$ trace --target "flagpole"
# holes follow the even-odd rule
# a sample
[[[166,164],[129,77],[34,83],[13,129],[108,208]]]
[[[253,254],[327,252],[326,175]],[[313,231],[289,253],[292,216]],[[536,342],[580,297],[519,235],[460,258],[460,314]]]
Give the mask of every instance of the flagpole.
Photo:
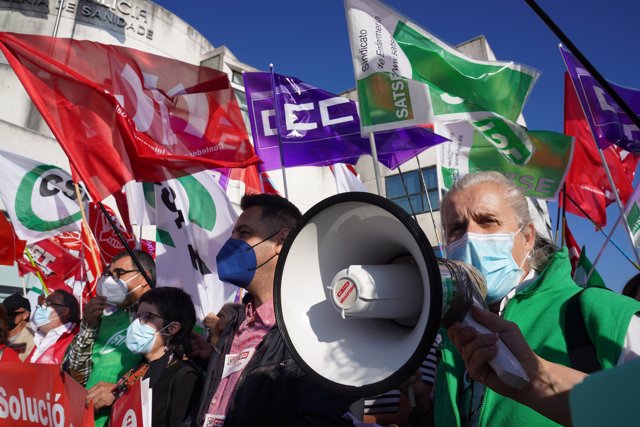
[[[558,202],[557,214],[556,219],[556,228],[554,238],[554,244],[556,244],[557,246],[558,240],[558,234],[560,221],[561,215],[561,208]]]
[[[370,148],[372,157],[374,172],[376,183],[377,191],[378,195],[382,196],[382,186],[378,160],[377,149],[375,141],[375,135],[373,131],[369,135]]]
[[[634,243],[633,234],[629,226],[626,216],[624,212],[625,209],[621,201],[619,194],[612,177],[602,149],[598,145],[598,151],[604,168],[617,204],[620,210],[621,215],[624,219],[625,227],[633,249],[634,254],[639,265],[640,263],[640,256],[636,247]]]
[[[438,228],[437,228],[434,216],[432,205],[427,187],[425,178],[424,177],[419,159],[419,154],[414,158],[416,159],[419,173],[425,193],[427,199],[430,215],[434,229],[435,234],[438,246],[440,250],[441,256],[444,256],[443,246],[439,236]]]
[[[278,144],[280,161],[283,180],[283,184],[285,196],[286,199],[289,199],[288,192],[288,188],[286,176],[284,157],[281,134],[280,133],[280,119],[278,101],[276,91],[274,71],[274,67],[272,63],[270,65],[271,82],[273,99],[274,103],[274,108],[276,120],[276,132]]]
[[[629,257],[612,238],[612,232],[608,234],[591,218],[577,202],[573,200],[573,199],[570,195],[566,194],[566,196],[573,205],[577,207],[584,216],[596,227],[598,231],[602,233],[614,246],[633,266],[640,270],[640,266]]]
[[[566,234],[565,229],[567,228],[566,221],[566,191],[563,191],[563,197],[562,218],[562,225],[563,223],[562,233],[561,246],[565,246],[566,244]],[[567,190],[566,189],[566,184],[563,184],[563,189]]]
[[[30,251],[28,247],[25,246],[25,252],[31,264],[36,270],[36,275],[40,281],[44,292],[45,296],[49,295],[50,293],[41,274],[41,272],[39,268],[36,264]]]
[[[412,205],[407,186],[406,185],[403,174],[400,168],[400,166],[398,166],[398,170],[404,190],[406,197],[407,195],[407,200],[410,208],[411,214],[416,222],[417,222],[417,217]]]
[[[620,107],[629,117],[638,128],[640,128],[640,119],[624,100],[612,87],[607,81],[563,32],[538,4],[533,0],[524,0],[550,29],[569,49],[578,59],[586,69],[610,96],[617,102]]]
[[[592,274],[595,270],[595,268],[601,257],[603,253],[606,246],[611,239],[616,228],[620,222],[623,218],[623,216],[619,215],[610,232],[600,249],[597,256],[592,264],[591,268],[586,277],[585,283],[587,283]],[[634,263],[636,269],[640,270],[639,266]]]
[[[59,6],[54,26],[54,31],[53,29],[52,37],[57,37],[57,33],[58,31],[61,18],[62,12],[64,8],[65,0],[60,0],[59,2]]]
[[[102,212],[105,216],[130,257],[145,280],[152,287],[152,281],[148,274],[139,261],[134,252],[128,245],[126,240],[115,223],[113,219],[106,209],[101,201],[97,202]]]

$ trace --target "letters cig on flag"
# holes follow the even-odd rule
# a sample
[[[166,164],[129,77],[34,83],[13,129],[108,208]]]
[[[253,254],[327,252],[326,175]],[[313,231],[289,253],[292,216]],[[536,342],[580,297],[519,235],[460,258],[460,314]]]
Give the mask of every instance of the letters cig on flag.
[[[271,74],[265,72],[243,73],[247,97],[248,110],[256,151],[264,162],[262,166],[265,170],[279,169],[281,165],[277,131],[279,131],[282,143],[284,166],[327,166],[339,162],[355,164],[360,156],[371,153],[369,140],[361,136],[357,104],[349,99],[330,93],[289,76],[274,74],[276,96],[279,114],[275,114]],[[398,165],[415,156],[427,148],[441,142],[446,139],[424,128],[412,128],[396,131],[389,131],[376,134],[376,145],[379,162],[394,170]],[[283,122],[277,123],[276,116]]]
[[[640,153],[640,130],[634,125],[629,117],[590,74],[573,54],[562,46],[559,46],[561,53],[587,120],[598,145],[601,149],[605,149],[614,144],[629,152],[636,154]],[[636,114],[640,114],[640,90],[627,88],[610,83],[613,88],[624,100]]]
[[[534,147],[523,128],[515,123],[538,74],[535,70],[512,62],[491,62],[470,59],[380,2],[373,0],[345,0],[353,61],[360,106],[363,133],[437,122],[468,121],[513,164],[525,165],[531,157]]]
[[[216,313],[238,288],[220,281],[218,277],[215,259],[222,246],[231,235],[237,216],[223,190],[208,170],[197,174],[184,176],[180,178],[155,184],[155,197],[146,201],[154,204],[157,221],[156,251],[157,281],[164,286],[180,287],[191,296],[195,306],[197,319],[201,320],[210,312]]]
[[[497,171],[512,179],[515,185],[521,189],[527,197],[550,200],[556,199],[564,181],[571,163],[573,149],[573,138],[562,134],[548,131],[532,131],[528,132],[530,138],[536,149],[527,165],[519,166],[513,164],[500,155],[479,131],[465,121],[456,123],[436,124],[436,132],[448,136],[452,141],[443,143],[439,152],[444,188],[451,188],[456,179],[471,172],[486,171]]]
[[[578,216],[586,216],[583,212],[569,200],[569,196],[596,224],[602,227],[606,224],[606,207],[615,201],[610,184],[605,171],[592,133],[569,76],[565,74],[564,129],[565,134],[575,137],[575,146],[573,160],[566,179],[566,210]],[[615,145],[609,145],[603,152],[622,202],[626,203],[633,191],[632,184],[640,155],[632,154]],[[560,197],[558,203],[562,206],[564,198]]]
[[[26,157],[0,150],[0,175],[2,183],[0,187],[0,196],[10,218],[17,236],[21,239],[31,243],[45,239],[65,231],[79,231],[81,220],[80,208],[77,201],[73,182],[71,176],[65,171],[53,165],[47,165]],[[87,201],[88,197],[81,188],[82,200]]]
[[[259,162],[250,143],[236,99],[226,74],[209,68],[196,66],[132,49],[86,41],[7,33],[0,33],[0,48],[85,184],[94,201],[101,200],[132,180],[154,182],[215,167],[243,167]]]

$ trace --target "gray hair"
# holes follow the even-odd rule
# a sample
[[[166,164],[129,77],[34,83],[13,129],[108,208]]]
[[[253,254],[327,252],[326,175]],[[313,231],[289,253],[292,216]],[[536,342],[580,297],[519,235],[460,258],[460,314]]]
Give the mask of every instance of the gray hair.
[[[459,178],[453,185],[444,197],[441,204],[441,212],[443,218],[447,216],[446,205],[445,201],[452,196],[459,192],[483,183],[491,183],[501,188],[505,200],[515,213],[518,226],[523,227],[533,223],[531,217],[527,200],[521,190],[509,179],[499,172],[491,171],[470,173]],[[532,269],[541,272],[548,264],[551,257],[558,249],[553,243],[541,235],[536,230],[534,248],[527,261]]]

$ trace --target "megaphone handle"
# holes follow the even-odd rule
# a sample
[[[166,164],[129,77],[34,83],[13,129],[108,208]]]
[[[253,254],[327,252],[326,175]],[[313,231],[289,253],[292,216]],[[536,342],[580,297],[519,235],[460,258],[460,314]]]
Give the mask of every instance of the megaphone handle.
[[[413,385],[408,385],[407,390],[408,397],[410,409],[414,409],[416,405],[415,394],[414,390]]]
[[[502,340],[498,339],[497,343],[498,347],[498,354],[488,363],[501,380],[511,387],[521,389],[529,383],[530,379],[517,359]],[[470,326],[477,330],[480,334],[489,334],[494,333],[484,326],[478,323],[472,316],[471,312],[468,312],[461,323],[466,326]]]

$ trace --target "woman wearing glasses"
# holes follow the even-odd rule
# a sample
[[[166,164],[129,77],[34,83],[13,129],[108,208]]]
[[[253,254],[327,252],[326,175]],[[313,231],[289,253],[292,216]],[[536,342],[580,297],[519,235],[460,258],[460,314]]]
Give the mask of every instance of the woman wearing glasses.
[[[189,414],[193,403],[197,403],[202,385],[200,371],[184,357],[190,352],[190,335],[195,323],[195,310],[189,295],[177,288],[164,287],[151,289],[140,297],[137,311],[132,314],[133,320],[127,331],[126,344],[131,351],[144,356],[144,360],[120,379],[113,392],[117,399],[123,396],[134,383],[143,379],[149,379],[149,385],[152,390],[152,426],[176,426],[185,420]]]
[[[32,321],[37,329],[34,338],[34,347],[27,360],[32,363],[55,364],[61,364],[64,358],[65,351],[79,330],[78,325],[80,318],[78,301],[72,294],[63,290],[57,290],[45,298],[41,297],[32,317]]]

